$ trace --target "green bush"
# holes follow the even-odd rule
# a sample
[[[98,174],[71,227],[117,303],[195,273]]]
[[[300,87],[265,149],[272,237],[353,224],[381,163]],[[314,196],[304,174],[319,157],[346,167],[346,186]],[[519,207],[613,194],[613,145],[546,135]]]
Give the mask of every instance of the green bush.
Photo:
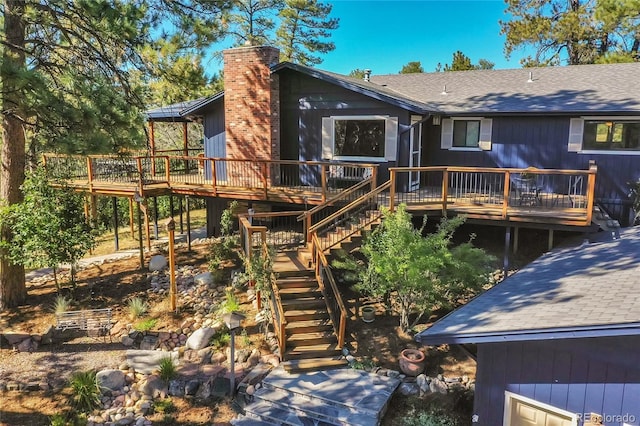
[[[172,400],[168,398],[164,399],[155,399],[153,403],[153,408],[154,412],[167,414],[172,413],[177,411],[176,407]]]
[[[214,334],[210,340],[210,345],[214,347],[217,350],[221,349],[225,347],[229,344],[231,339],[230,334],[226,329],[222,329]]]
[[[177,374],[176,366],[173,360],[170,356],[162,358],[159,364],[159,370],[161,379],[167,382],[173,379]]]
[[[75,409],[82,412],[89,412],[96,408],[100,405],[100,399],[101,393],[96,378],[96,371],[86,371],[84,372],[77,372],[73,373],[70,379],[70,385],[72,389],[72,401]]]
[[[54,313],[58,314],[69,311],[71,306],[71,299],[65,297],[61,295],[57,295],[55,300],[52,306],[52,309]]]
[[[414,409],[413,409],[401,419],[401,426],[458,426],[458,422],[455,418],[443,411],[439,410],[433,410],[418,412]]]
[[[129,300],[128,305],[129,314],[132,319],[137,319],[144,315],[148,310],[148,304],[139,297],[134,297]]]
[[[225,294],[225,298],[220,304],[218,308],[218,313],[221,315],[228,313],[234,312],[240,310],[240,304],[237,298],[232,290],[227,290]]]
[[[157,319],[151,318],[139,321],[133,326],[135,330],[140,331],[148,331],[152,329],[156,326],[157,322]]]
[[[50,426],[66,426],[69,424],[68,423],[65,416],[61,414],[54,414],[54,415],[50,417]]]

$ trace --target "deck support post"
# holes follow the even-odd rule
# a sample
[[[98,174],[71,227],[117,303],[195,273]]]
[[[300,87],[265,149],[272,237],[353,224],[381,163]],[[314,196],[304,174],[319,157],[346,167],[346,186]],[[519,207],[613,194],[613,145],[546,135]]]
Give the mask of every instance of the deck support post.
[[[146,204],[146,199],[143,199],[140,204],[144,214],[144,218],[146,242],[147,250],[151,250],[150,226],[148,207]]]
[[[128,198],[129,206],[129,221],[131,237],[135,240],[135,235],[134,216],[134,211],[133,202],[134,202],[133,198]]]
[[[173,218],[174,214],[174,202],[173,197],[170,193],[169,198],[169,206],[170,218]]]
[[[507,226],[505,229],[505,244],[504,249],[503,266],[503,270],[505,278],[506,278],[508,272],[509,266],[509,258],[511,234],[511,227]]]
[[[116,252],[119,251],[119,246],[118,223],[118,208],[117,197],[113,196],[115,197],[112,197],[113,219],[114,233],[114,247]]]
[[[97,228],[97,196],[95,195],[91,195],[90,199],[91,211],[91,223],[94,228]]]
[[[141,202],[137,201],[137,211],[138,233],[139,250],[140,262],[140,269],[144,269],[144,252],[142,232],[142,211]]]
[[[185,196],[185,207],[186,213],[187,235],[187,239],[188,251],[191,251],[191,232],[190,213],[190,209],[189,196]]]
[[[178,206],[179,212],[180,218],[179,216],[180,228],[180,233],[183,234],[184,234],[184,230],[183,211],[183,198],[179,196],[178,197]]]
[[[185,157],[189,155],[188,148],[188,122],[184,121],[186,122],[183,122],[183,154]]]
[[[513,252],[514,254],[517,253],[519,245],[519,227],[515,226],[517,227],[514,227],[514,235],[513,248]]]
[[[152,176],[155,176],[156,171],[155,168],[155,163],[154,158],[156,154],[155,143],[155,138],[154,123],[153,121],[149,121],[149,136],[151,155],[152,159],[151,166],[151,170]]]
[[[154,235],[156,240],[160,239],[159,238],[158,214],[158,206],[157,197],[155,196],[153,197],[154,211]]]
[[[549,229],[548,234],[548,251],[551,251],[553,247],[554,239],[554,231],[553,229]]]

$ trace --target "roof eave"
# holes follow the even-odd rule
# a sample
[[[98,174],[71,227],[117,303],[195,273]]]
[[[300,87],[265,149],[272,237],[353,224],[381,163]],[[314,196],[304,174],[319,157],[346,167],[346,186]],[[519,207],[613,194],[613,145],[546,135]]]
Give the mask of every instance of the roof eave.
[[[326,82],[355,92],[392,105],[396,106],[414,113],[424,115],[432,113],[441,113],[437,110],[402,99],[397,98],[378,92],[371,88],[367,88],[342,79],[337,78],[314,69],[287,62],[282,62],[271,67],[271,73],[277,73],[284,69],[290,69],[299,72]]]
[[[640,323],[634,323],[594,326],[557,328],[547,329],[537,329],[510,331],[502,331],[482,333],[441,333],[432,335],[428,334],[428,330],[415,336],[415,340],[425,345],[484,343],[491,343],[566,339],[579,338],[610,337],[634,335],[640,335]]]
[[[204,99],[200,102],[185,109],[180,111],[180,115],[184,117],[191,116],[195,115],[195,116],[199,115],[198,112],[208,106],[212,103],[224,97],[224,91],[222,91]]]

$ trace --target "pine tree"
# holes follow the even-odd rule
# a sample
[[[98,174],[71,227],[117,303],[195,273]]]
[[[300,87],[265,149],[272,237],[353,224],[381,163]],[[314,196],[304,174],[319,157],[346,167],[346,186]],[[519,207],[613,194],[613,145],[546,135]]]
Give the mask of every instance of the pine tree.
[[[315,0],[285,0],[285,6],[279,13],[281,23],[276,33],[276,45],[281,51],[280,57],[281,61],[289,61],[309,66],[321,63],[322,59],[314,53],[326,53],[335,49],[334,43],[325,40],[331,36],[330,31],[338,29],[339,19],[329,17],[332,9],[331,5],[322,3]]]
[[[556,65],[566,63],[572,65],[605,62],[637,60],[640,41],[640,0],[506,0],[507,6],[505,13],[513,17],[508,21],[500,21],[501,33],[506,35],[505,53],[507,57],[517,49],[531,46],[535,51],[534,56],[529,56],[520,61],[526,66]]]
[[[400,74],[419,73],[424,73],[424,69],[419,61],[411,61],[404,65],[403,66],[401,70],[399,72]]]

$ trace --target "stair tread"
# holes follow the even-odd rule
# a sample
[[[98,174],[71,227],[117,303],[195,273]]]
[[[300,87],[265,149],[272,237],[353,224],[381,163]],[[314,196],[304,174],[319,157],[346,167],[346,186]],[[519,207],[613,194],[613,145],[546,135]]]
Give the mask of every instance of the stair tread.
[[[327,343],[308,345],[298,346],[294,349],[287,352],[289,353],[294,353],[317,352],[340,352],[340,350],[335,342],[331,343]]]
[[[332,331],[330,332],[317,332],[297,333],[292,335],[288,337],[287,342],[297,342],[306,340],[317,339],[335,339],[335,336]]]
[[[286,326],[287,329],[291,328],[292,329],[303,327],[316,326],[327,326],[331,327],[330,318],[328,317],[321,319],[313,319],[293,321],[288,322]]]
[[[341,357],[335,356],[337,357],[321,358],[309,358],[286,361],[282,363],[284,369],[290,372],[293,370],[316,370],[321,368],[334,367],[343,367],[348,365],[347,361]]]
[[[317,283],[314,280],[314,286],[305,287],[297,288],[285,288],[279,289],[280,295],[305,295],[312,294],[312,295],[317,293],[322,294]]]

